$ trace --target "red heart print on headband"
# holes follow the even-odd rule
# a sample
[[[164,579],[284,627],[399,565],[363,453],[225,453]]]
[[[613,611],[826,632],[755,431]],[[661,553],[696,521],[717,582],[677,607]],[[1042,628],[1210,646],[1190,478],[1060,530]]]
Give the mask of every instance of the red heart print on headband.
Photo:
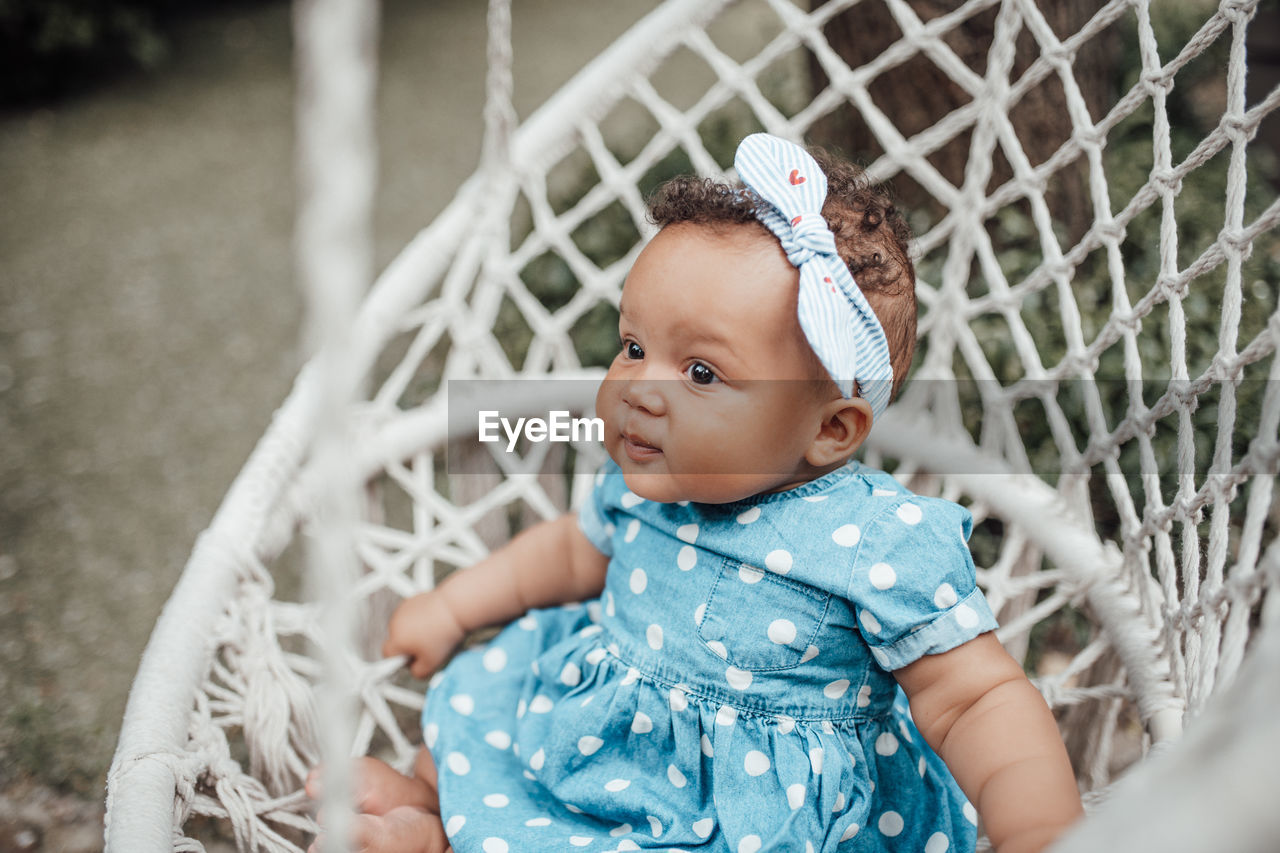
[[[798,169],[793,169],[790,174],[789,179],[790,183],[794,186],[804,183],[806,179],[804,176],[799,175]]]

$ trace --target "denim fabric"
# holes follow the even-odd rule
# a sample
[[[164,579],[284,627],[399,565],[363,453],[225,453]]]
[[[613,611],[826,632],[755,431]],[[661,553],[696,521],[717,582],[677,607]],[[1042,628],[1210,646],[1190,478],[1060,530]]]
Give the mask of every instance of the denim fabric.
[[[611,558],[604,592],[597,601],[529,613],[483,647],[461,653],[438,678],[424,708],[424,736],[438,764],[442,819],[456,851],[587,850],[812,851],[968,851],[975,845],[976,813],[912,723],[890,670],[953,647],[995,627],[965,544],[971,525],[968,511],[950,502],[912,495],[885,473],[855,463],[795,489],[726,505],[658,504],[631,495],[615,465],[608,463],[578,518],[585,535]]]

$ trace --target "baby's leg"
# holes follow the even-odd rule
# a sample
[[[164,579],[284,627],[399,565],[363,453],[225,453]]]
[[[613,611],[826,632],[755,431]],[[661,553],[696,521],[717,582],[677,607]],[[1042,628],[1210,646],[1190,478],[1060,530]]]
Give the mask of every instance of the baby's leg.
[[[383,762],[367,757],[359,760],[354,767],[354,793],[359,814],[353,824],[353,841],[359,853],[443,853],[450,848],[438,813],[437,776],[434,762],[427,748],[422,748],[416,757],[413,777],[402,775]],[[306,790],[309,796],[316,799],[320,794],[320,777],[314,770],[307,782]],[[311,849],[318,850],[318,841]]]
[[[436,770],[429,752],[423,747],[416,758],[413,777],[402,774],[382,761],[368,756],[357,759],[352,768],[352,789],[356,811],[363,814],[382,815],[399,806],[408,806],[438,813],[438,797],[436,793]],[[317,768],[309,774],[305,787],[307,795],[316,801],[322,796],[323,781],[321,771]]]

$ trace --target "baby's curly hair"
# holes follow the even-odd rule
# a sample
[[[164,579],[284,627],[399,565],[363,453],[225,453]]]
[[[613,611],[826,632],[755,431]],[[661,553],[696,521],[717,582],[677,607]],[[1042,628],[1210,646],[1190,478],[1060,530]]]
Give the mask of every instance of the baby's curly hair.
[[[819,149],[809,149],[828,179],[828,193],[821,212],[835,238],[838,251],[880,322],[887,337],[894,377],[892,396],[896,397],[910,369],[916,341],[917,307],[914,266],[907,251],[912,232],[885,188],[871,180],[861,168]],[[648,218],[659,227],[681,223],[710,226],[753,225],[772,238],[771,232],[754,216],[755,195],[738,186],[692,176],[681,176],[660,185],[648,200]]]

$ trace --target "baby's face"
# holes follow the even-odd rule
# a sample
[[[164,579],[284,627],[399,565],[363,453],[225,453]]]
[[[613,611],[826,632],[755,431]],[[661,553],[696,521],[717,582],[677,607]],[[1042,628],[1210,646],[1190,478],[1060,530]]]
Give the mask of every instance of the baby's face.
[[[665,502],[681,500],[722,504],[760,493],[791,488],[817,475],[804,457],[822,423],[824,403],[840,394],[809,350],[796,318],[798,275],[775,240],[756,227],[732,226],[717,230],[680,223],[664,228],[639,255],[624,285],[619,326],[621,346],[598,393],[597,413],[605,422],[605,447],[621,468],[629,489],[643,498]]]

